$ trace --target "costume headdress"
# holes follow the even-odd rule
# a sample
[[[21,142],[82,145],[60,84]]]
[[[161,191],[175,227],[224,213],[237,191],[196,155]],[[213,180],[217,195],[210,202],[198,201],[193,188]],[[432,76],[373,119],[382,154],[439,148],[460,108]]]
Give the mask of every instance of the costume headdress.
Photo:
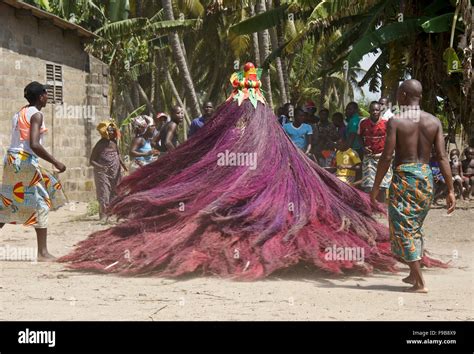
[[[209,274],[246,279],[258,279],[300,262],[311,265],[316,269],[337,273],[347,270],[366,273],[373,269],[394,270],[396,260],[390,252],[389,230],[374,218],[374,212],[383,212],[383,205],[374,205],[366,194],[343,182],[310,160],[287,136],[260,91],[260,71],[248,62],[243,71],[232,75],[233,92],[229,99],[216,110],[211,121],[205,124],[200,131],[176,149],[166,154],[156,161],[140,168],[121,182],[116,197],[107,210],[124,221],[106,230],[99,231],[80,243],[75,251],[59,260],[70,262],[71,268],[135,275],[142,274],[168,276],[180,276],[188,273]],[[345,247],[356,247],[364,251],[364,262],[354,259],[338,260],[327,251]],[[423,257],[423,264],[443,264]],[[185,209],[178,211],[179,204],[187,205]],[[130,252],[131,258],[123,257],[124,252]]]
[[[265,99],[260,88],[262,84],[260,80],[262,73],[262,69],[257,69],[253,63],[249,62],[244,65],[244,70],[232,74],[230,81],[234,89],[228,100],[232,100],[237,101],[239,106],[240,106],[245,99],[249,99],[254,107],[255,108],[257,107],[257,103],[259,100],[262,104],[266,103]]]

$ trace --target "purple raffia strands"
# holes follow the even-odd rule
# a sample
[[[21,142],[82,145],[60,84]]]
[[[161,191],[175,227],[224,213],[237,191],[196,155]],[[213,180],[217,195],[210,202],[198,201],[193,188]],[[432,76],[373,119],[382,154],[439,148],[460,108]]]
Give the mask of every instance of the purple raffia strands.
[[[337,274],[350,269],[368,273],[375,269],[395,271],[396,260],[391,256],[387,228],[373,218],[374,213],[383,211],[381,206],[372,206],[367,195],[342,182],[312,162],[289,140],[270,109],[259,102],[256,110],[247,99],[240,106],[231,99],[219,107],[211,119],[198,133],[177,149],[124,179],[119,188],[119,195],[109,211],[124,221],[107,230],[97,232],[78,244],[77,249],[59,261],[69,262],[70,268],[133,275],[153,274],[163,276],[177,276],[189,273],[224,276],[250,280],[257,279],[301,262],[312,264],[316,268]],[[329,247],[357,247],[364,250],[364,263],[347,260],[327,260],[325,250]],[[219,164],[219,155],[227,153],[248,153],[257,158],[254,166],[232,166]],[[429,259],[427,265],[444,266],[441,262]]]

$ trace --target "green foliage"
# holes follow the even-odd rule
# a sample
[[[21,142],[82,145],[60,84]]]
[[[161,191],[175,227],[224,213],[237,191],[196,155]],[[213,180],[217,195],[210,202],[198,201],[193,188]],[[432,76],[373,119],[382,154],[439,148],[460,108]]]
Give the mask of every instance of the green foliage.
[[[361,118],[369,117],[370,116],[369,109],[370,102],[369,101],[365,99],[362,99],[357,102],[359,107],[359,114]]]
[[[109,5],[106,12],[107,12],[107,18],[112,22],[119,21],[123,19],[127,19],[129,15],[130,11],[130,4],[129,0],[115,0],[109,2]]]
[[[229,95],[228,79],[236,63],[242,66],[246,61],[254,60],[252,33],[266,29],[276,30],[279,42],[271,48],[272,52],[261,65],[270,75],[275,102],[281,103],[277,74],[276,57],[281,60],[292,102],[298,104],[308,99],[333,110],[342,110],[344,105],[362,85],[368,84],[371,91],[380,91],[387,96],[393,96],[399,81],[409,77],[417,77],[424,85],[423,108],[436,112],[434,99],[436,95],[449,99],[453,107],[460,107],[463,101],[461,90],[462,68],[458,65],[457,72],[448,77],[442,55],[448,46],[456,1],[434,0],[422,2],[404,2],[402,12],[399,0],[287,0],[273,1],[275,6],[264,13],[250,17],[250,6],[255,4],[255,0],[172,0],[172,6],[176,20],[166,22],[161,0],[25,0],[94,32],[99,36],[87,48],[94,55],[110,65],[114,115],[128,118],[139,110],[142,114],[151,104],[156,110],[165,111],[175,102],[184,100],[186,85],[173,57],[168,42],[168,33],[178,33],[200,102],[211,100],[217,105]],[[454,28],[454,48],[458,48],[466,17],[461,10]],[[378,58],[365,73],[358,66],[360,59],[368,53],[379,53]],[[447,62],[454,61],[454,55],[448,53]],[[144,89],[137,92],[137,83]],[[294,20],[289,20],[288,14],[293,14]],[[460,60],[464,59],[459,49]]]
[[[120,128],[121,128],[131,123],[132,119],[136,117],[137,117],[143,113],[146,107],[146,105],[142,105],[129,114],[128,116],[124,118],[120,124]]]
[[[425,32],[429,33],[433,33],[446,32],[450,30],[453,19],[454,13],[448,13],[430,19],[421,24],[421,26]]]
[[[285,5],[269,10],[266,12],[245,20],[234,25],[230,27],[230,31],[236,34],[250,34],[256,32],[262,31],[270,28],[279,24],[284,20],[287,15],[286,11],[289,5]]]
[[[386,44],[405,37],[415,34],[420,31],[421,24],[425,22],[425,18],[407,19],[402,22],[394,22],[369,33],[354,44],[348,58],[349,64],[353,65],[361,60],[364,55]]]
[[[87,206],[87,210],[86,215],[89,217],[91,217],[99,214],[99,205],[98,201],[94,200],[94,201],[89,202]]]

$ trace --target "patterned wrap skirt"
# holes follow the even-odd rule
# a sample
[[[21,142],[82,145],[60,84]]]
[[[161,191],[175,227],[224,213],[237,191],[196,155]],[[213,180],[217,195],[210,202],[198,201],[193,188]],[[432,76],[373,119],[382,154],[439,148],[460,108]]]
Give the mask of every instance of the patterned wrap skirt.
[[[0,223],[13,224],[20,224],[37,228],[47,228],[48,216],[50,210],[54,210],[65,204],[65,198],[61,184],[52,173],[46,170],[39,165],[38,157],[23,150],[8,150],[4,160],[3,179],[0,188]]]
[[[429,211],[433,197],[433,177],[429,164],[415,163],[400,164],[395,168],[389,192],[389,205],[388,210],[391,248],[393,253],[400,258],[407,262],[417,261],[421,259],[423,255],[423,223]]]

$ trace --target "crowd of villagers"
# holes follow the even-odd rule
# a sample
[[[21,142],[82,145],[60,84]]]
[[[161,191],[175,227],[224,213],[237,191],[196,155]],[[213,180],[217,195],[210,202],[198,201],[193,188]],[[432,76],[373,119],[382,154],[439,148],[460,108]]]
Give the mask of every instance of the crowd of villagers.
[[[387,123],[394,115],[390,108],[386,97],[370,103],[368,117],[362,117],[357,102],[350,102],[346,107],[344,112],[335,112],[331,115],[329,109],[323,108],[318,112],[313,100],[300,107],[295,107],[288,103],[278,109],[277,116],[280,124],[293,143],[321,167],[334,174],[341,180],[368,193],[372,190],[378,163],[384,149],[386,135]],[[184,110],[180,105],[172,106],[171,114],[159,113],[154,117],[143,115],[134,118],[131,123],[133,135],[129,153],[130,163],[126,165],[120,157],[118,146],[121,131],[113,120],[101,122],[97,127],[101,138],[94,147],[89,162],[94,168],[94,172],[100,219],[105,220],[107,206],[114,197],[116,187],[124,173],[130,173],[154,161],[165,154],[177,148],[178,144],[178,130],[184,119]],[[449,151],[451,169],[457,198],[468,200],[474,198],[474,147],[467,147],[462,152],[456,148]],[[439,167],[436,156],[433,152],[430,164],[433,174],[435,185],[434,203],[445,196],[447,188]],[[194,136],[212,116],[214,109],[212,102],[206,102],[203,107],[203,115],[193,120],[188,132],[188,137]],[[391,167],[381,183],[378,200],[385,203],[392,176]]]
[[[278,114],[280,123],[289,137],[306,155],[317,163],[323,168],[333,173],[341,180],[368,193],[372,190],[379,161],[385,146],[387,123],[394,115],[387,99],[382,97],[379,101],[372,101],[369,106],[369,113],[367,117],[362,117],[357,102],[350,102],[345,108],[345,112],[334,112],[331,116],[328,109],[322,108],[317,116],[317,110],[315,104],[309,100],[304,106],[295,108],[289,103],[280,108]],[[474,147],[466,147],[462,152],[457,148],[449,150],[450,164],[457,198],[468,200],[474,198]],[[435,186],[434,205],[447,194],[447,188],[444,178],[441,173],[434,150],[431,155],[430,165],[432,170]],[[386,174],[381,184],[378,201],[385,202],[392,177],[392,167]]]

